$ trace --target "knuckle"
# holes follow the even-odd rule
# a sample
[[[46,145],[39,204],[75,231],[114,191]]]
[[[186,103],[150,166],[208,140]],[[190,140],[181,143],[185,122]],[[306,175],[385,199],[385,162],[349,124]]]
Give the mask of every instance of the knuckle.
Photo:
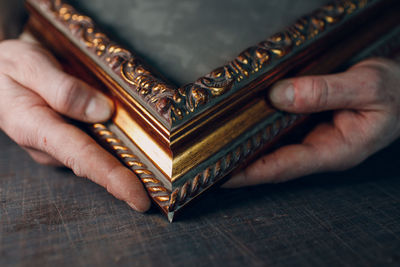
[[[78,147],[76,151],[79,151],[79,154],[72,155],[68,155],[64,158],[63,163],[64,165],[72,170],[76,176],[89,178],[90,173],[87,173],[87,168],[84,167],[85,161],[87,164],[87,160],[84,159],[88,159],[93,155],[96,144],[91,142],[86,143],[80,147]]]
[[[367,82],[365,85],[367,92],[371,95],[371,99],[377,100],[378,101],[382,101],[386,100],[386,98],[390,97],[390,93],[389,91],[385,92],[385,70],[378,66],[374,66],[365,69],[365,74],[367,78]]]
[[[384,102],[393,102],[397,98],[395,90],[386,84],[391,80],[391,73],[398,68],[397,64],[390,60],[381,58],[372,58],[364,61],[354,66],[353,69],[360,69],[360,74],[363,80],[362,82],[363,90],[370,95],[373,101]]]
[[[328,104],[328,102],[329,92],[327,83],[325,79],[321,77],[307,77],[309,78],[304,78],[303,83],[305,83],[301,86],[305,89],[302,95],[302,104],[306,106],[311,106],[316,108],[321,107],[322,107]]]
[[[81,177],[85,177],[85,174],[82,169],[80,165],[78,160],[74,157],[72,156],[68,156],[64,159],[63,163],[66,167],[71,169],[76,176]]]
[[[67,75],[64,75],[59,84],[55,98],[55,102],[56,108],[60,110],[62,112],[67,112],[74,108],[74,103],[79,96],[80,92],[80,85],[78,80]]]

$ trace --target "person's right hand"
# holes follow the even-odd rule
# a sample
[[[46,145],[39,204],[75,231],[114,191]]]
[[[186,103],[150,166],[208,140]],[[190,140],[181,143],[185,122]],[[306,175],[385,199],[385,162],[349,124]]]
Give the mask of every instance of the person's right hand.
[[[64,165],[72,169],[77,176],[86,177],[104,187],[117,198],[126,202],[134,209],[141,212],[146,211],[150,205],[149,199],[138,177],[125,167],[115,158],[98,145],[95,141],[82,131],[67,122],[62,115],[85,122],[92,123],[106,121],[113,113],[113,104],[108,98],[85,83],[63,72],[55,59],[45,50],[38,45],[18,40],[0,42],[0,128],[29,153],[34,160],[43,164]]]

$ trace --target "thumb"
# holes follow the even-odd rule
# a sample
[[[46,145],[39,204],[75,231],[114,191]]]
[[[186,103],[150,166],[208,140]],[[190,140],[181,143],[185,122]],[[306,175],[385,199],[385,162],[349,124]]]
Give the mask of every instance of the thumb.
[[[365,68],[357,67],[359,68],[353,68],[346,72],[332,75],[313,76],[309,76],[289,79],[278,82],[272,87],[269,93],[269,98],[271,102],[276,108],[295,113],[308,113],[347,108],[354,109],[362,106],[374,100],[374,92],[370,89],[374,87],[367,83],[372,78],[368,76],[369,71],[365,71]]]
[[[46,51],[38,45],[34,45],[19,41],[5,41],[0,46],[0,50],[9,51],[9,54],[0,54],[3,61],[8,62],[7,67],[0,67],[0,72],[5,74],[24,87],[33,91],[39,95],[46,101],[49,106],[58,112],[71,118],[87,122],[98,122],[105,121],[111,117],[113,110],[113,105],[112,101],[99,91],[93,88],[84,82],[74,77],[63,72],[52,56]]]
[[[99,91],[93,88],[84,82],[63,72],[59,71],[58,76],[54,75],[59,79],[54,81],[54,83],[45,84],[39,89],[37,91],[46,101],[52,108],[65,115],[78,120],[91,123],[105,121],[111,117],[113,110],[113,102],[105,95]]]

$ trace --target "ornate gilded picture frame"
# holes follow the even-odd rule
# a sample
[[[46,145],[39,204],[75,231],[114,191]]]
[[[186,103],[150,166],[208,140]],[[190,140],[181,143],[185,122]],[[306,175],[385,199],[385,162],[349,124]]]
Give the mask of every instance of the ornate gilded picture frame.
[[[90,125],[90,130],[97,140],[131,169],[142,181],[152,199],[172,222],[177,211],[236,169],[246,164],[273,144],[283,135],[301,123],[307,116],[285,113],[272,108],[265,97],[265,90],[279,79],[296,75],[328,73],[337,70],[347,62],[355,59],[358,53],[388,34],[398,25],[398,16],[399,0],[336,0],[299,19],[283,31],[245,50],[230,62],[193,82],[177,88],[160,77],[141,59],[105,35],[90,17],[80,13],[75,8],[61,0],[27,0],[27,6],[31,14],[27,29],[58,56],[67,70],[102,89],[114,99],[116,108],[114,116],[108,123]]]

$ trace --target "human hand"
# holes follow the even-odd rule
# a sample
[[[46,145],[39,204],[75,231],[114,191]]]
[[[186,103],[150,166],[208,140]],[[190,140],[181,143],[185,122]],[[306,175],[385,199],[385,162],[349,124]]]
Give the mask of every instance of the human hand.
[[[59,165],[64,165],[72,169],[77,176],[86,177],[104,187],[117,198],[126,202],[134,209],[141,212],[146,211],[150,205],[149,199],[140,181],[130,170],[126,168],[115,158],[98,145],[95,141],[82,131],[67,122],[63,116],[90,123],[106,121],[113,113],[113,103],[104,95],[83,82],[63,72],[55,59],[45,50],[38,45],[18,40],[0,42],[0,128],[29,153],[33,159],[42,164]]]
[[[358,164],[374,153],[383,148],[400,136],[400,66],[394,62],[382,59],[371,59],[360,63],[343,73],[331,75],[294,78],[279,82],[271,89],[269,96],[271,102],[276,108],[293,113],[311,113],[329,110],[334,110],[332,122],[320,124],[307,135],[301,144],[295,144],[282,147],[271,153],[263,156],[244,170],[233,176],[224,186],[229,187],[237,187],[267,183],[281,182],[318,172],[345,170]]]

